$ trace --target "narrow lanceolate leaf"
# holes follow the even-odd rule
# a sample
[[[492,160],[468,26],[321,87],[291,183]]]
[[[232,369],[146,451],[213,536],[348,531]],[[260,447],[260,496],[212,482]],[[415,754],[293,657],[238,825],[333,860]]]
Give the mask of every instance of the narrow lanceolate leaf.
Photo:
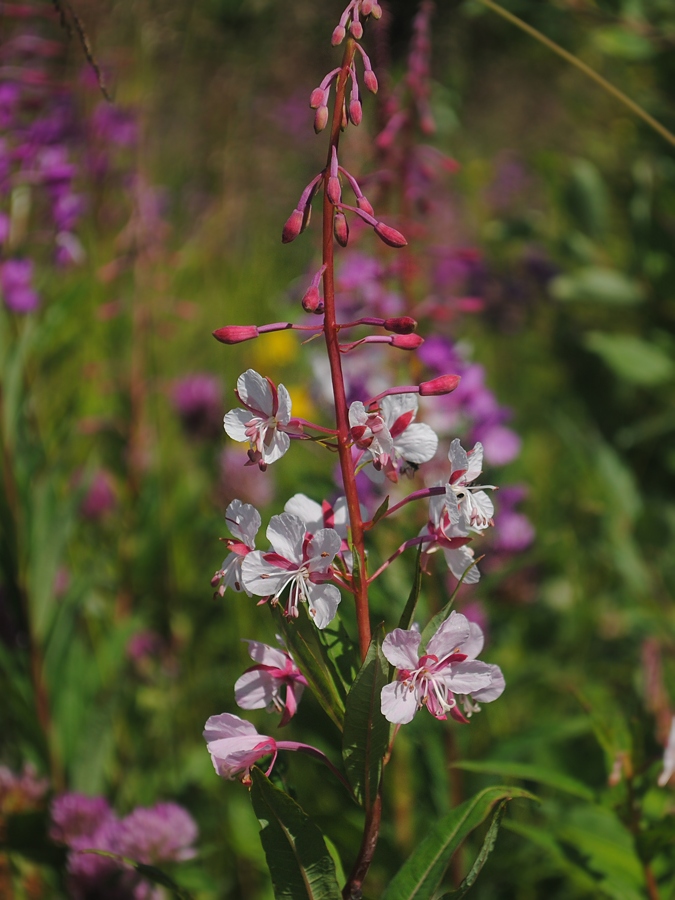
[[[377,796],[382,770],[383,758],[388,748],[390,727],[381,712],[381,691],[388,681],[388,665],[382,653],[379,635],[372,640],[366,657],[348,696],[345,713],[343,737],[343,759],[348,779],[359,802],[369,809]]]
[[[277,900],[340,900],[340,892],[336,877],[335,866],[321,832],[297,803],[285,793],[274,786],[260,769],[253,768],[251,795],[253,807],[261,826],[260,835]]]
[[[467,836],[485,820],[494,806],[502,801],[517,798],[537,799],[531,794],[521,789],[501,786],[485,789],[453,810],[435,824],[428,834],[394,877],[383,894],[381,900],[430,900],[439,886],[452,856]]]
[[[383,517],[387,513],[389,505],[389,496],[388,494],[375,512],[370,523],[369,522],[369,527],[374,527]]]
[[[422,646],[426,646],[426,644],[429,640],[438,630],[441,625],[449,616],[455,601],[458,592],[469,571],[482,560],[484,556],[480,556],[468,567],[459,580],[449,600],[445,605],[429,622],[422,633]]]
[[[398,624],[398,628],[405,630],[409,630],[413,621],[421,588],[422,578],[421,555],[422,555],[423,545],[419,545],[416,556],[415,567],[415,574],[409,597]]]
[[[542,784],[586,800],[593,800],[595,796],[593,791],[586,785],[570,776],[533,765],[514,762],[495,760],[482,760],[478,761],[463,761],[455,763],[453,767],[480,773],[492,774],[505,778],[517,778]]]
[[[446,895],[442,900],[461,900],[468,892],[475,882],[490,854],[494,848],[502,818],[506,810],[507,799],[500,802],[496,809],[479,853],[471,869],[460,885],[459,889]]]
[[[332,674],[322,660],[322,651],[315,642],[313,646],[300,631],[299,626],[294,622],[289,622],[283,615],[279,606],[272,608],[276,623],[282,633],[287,646],[294,658],[296,663],[307,680],[314,695],[324,710],[342,732],[344,716],[344,703],[341,696],[341,692]]]

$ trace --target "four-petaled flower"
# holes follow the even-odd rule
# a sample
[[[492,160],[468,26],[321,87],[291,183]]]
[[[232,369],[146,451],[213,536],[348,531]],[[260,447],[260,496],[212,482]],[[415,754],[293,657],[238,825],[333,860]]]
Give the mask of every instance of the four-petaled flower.
[[[264,708],[269,712],[282,712],[280,727],[286,725],[295,713],[307,682],[288,652],[252,640],[247,642],[249,646],[249,654],[256,664],[245,671],[235,684],[235,700],[242,709],[255,709]]]
[[[471,584],[478,582],[481,576],[477,566],[473,565],[474,557],[474,550],[466,545],[473,539],[468,535],[467,523],[453,499],[452,489],[449,484],[446,488],[446,495],[432,495],[429,501],[429,520],[420,532],[420,536],[432,536],[434,541],[424,544],[422,564],[426,572],[429,555],[441,548],[450,571],[458,580],[464,576],[464,583]],[[443,486],[441,481],[437,486]]]
[[[242,563],[245,557],[255,549],[255,538],[261,524],[261,517],[257,510],[251,505],[235,499],[229,505],[226,511],[226,518],[230,531],[234,535],[234,539],[224,540],[231,553],[224,560],[221,569],[216,572],[211,581],[212,586],[219,584],[217,593],[222,597],[229,586],[238,592],[244,591],[251,597],[251,593],[243,582],[242,573]]]
[[[469,716],[480,708],[474,701],[489,702],[500,696],[505,685],[500,667],[475,660],[483,645],[483,634],[479,626],[453,611],[429,641],[424,654],[419,656],[421,637],[419,632],[396,629],[385,638],[382,648],[384,657],[398,669],[396,679],[381,690],[381,710],[387,720],[397,724],[409,723],[423,704],[436,719],[446,720],[448,711],[457,721],[466,722],[465,716],[460,712],[455,695],[460,695],[465,714]]]
[[[262,470],[285,454],[290,447],[290,437],[283,431],[291,419],[291,399],[287,390],[281,383],[277,387],[269,378],[265,378],[251,368],[238,377],[235,393],[245,409],[233,409],[224,416],[224,427],[227,434],[233,439],[240,442],[249,442],[249,461],[247,465],[257,463]]]
[[[272,546],[272,552],[256,551],[248,554],[242,563],[242,577],[247,590],[258,596],[272,598],[272,602],[278,602],[280,596],[286,587],[290,588],[284,615],[295,618],[299,615],[298,602],[307,602],[309,613],[318,628],[324,629],[335,616],[341,597],[337,586],[328,583],[333,577],[332,563],[342,544],[339,534],[333,528],[322,528],[312,535],[299,517],[288,513],[283,513],[272,517],[267,530],[267,536]]]
[[[364,458],[366,462],[372,462],[374,470],[383,472],[391,480],[396,482],[400,471],[404,472],[432,459],[438,446],[438,437],[428,425],[414,422],[418,408],[417,394],[396,394],[383,397],[376,406],[371,405],[368,409],[359,401],[352,403],[349,410],[351,435],[357,447],[365,451]]]
[[[482,444],[477,442],[471,450],[467,452],[461,446],[459,439],[454,439],[451,444],[448,456],[452,468],[446,493],[446,502],[450,505],[456,504],[461,515],[466,521],[466,527],[476,531],[486,530],[493,523],[494,505],[484,489],[497,489],[492,485],[481,485],[469,486],[482,472],[483,450]]]

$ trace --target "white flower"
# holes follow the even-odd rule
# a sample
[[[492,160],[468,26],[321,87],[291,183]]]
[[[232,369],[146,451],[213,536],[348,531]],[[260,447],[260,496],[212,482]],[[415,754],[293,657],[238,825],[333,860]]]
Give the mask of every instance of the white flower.
[[[242,562],[247,555],[255,549],[255,538],[261,524],[261,517],[257,510],[251,505],[243,503],[236,498],[229,505],[226,511],[226,520],[230,531],[234,538],[225,541],[230,553],[223,562],[221,569],[216,572],[211,582],[214,587],[220,582],[218,592],[222,597],[229,586],[239,593],[243,590],[251,597],[251,592],[247,590],[242,579]]]
[[[290,617],[298,617],[298,602],[307,602],[309,613],[319,629],[325,628],[335,616],[341,597],[337,586],[328,583],[332,577],[332,563],[342,544],[339,534],[333,528],[322,528],[312,535],[298,516],[286,512],[272,517],[266,534],[272,546],[272,552],[256,551],[247,555],[242,565],[242,578],[246,589],[257,596],[270,597],[276,603],[286,587],[290,589],[284,614]]]
[[[658,784],[661,788],[666,786],[675,772],[675,715],[671,722],[671,726],[668,741],[665,749],[663,761],[663,771],[658,780]]]
[[[482,444],[477,441],[472,450],[466,452],[461,446],[459,439],[454,439],[451,444],[448,456],[451,466],[451,472],[446,492],[446,503],[450,506],[455,505],[471,530],[480,531],[487,529],[493,523],[494,505],[484,489],[497,489],[491,485],[470,485],[482,472],[483,450]]]
[[[233,409],[224,416],[224,429],[233,440],[250,443],[249,456],[251,463],[258,463],[259,467],[264,470],[268,464],[277,460],[286,453],[290,445],[289,436],[283,430],[289,423],[291,416],[291,400],[287,389],[281,384],[277,387],[269,378],[265,378],[251,368],[239,376],[235,393],[245,409]]]
[[[474,550],[467,545],[471,540],[468,534],[467,523],[454,502],[448,503],[446,487],[446,495],[434,495],[429,498],[429,521],[419,534],[423,536],[432,535],[435,541],[425,544],[424,557],[424,567],[426,567],[426,557],[442,548],[449,569],[458,580],[466,573],[464,584],[474,584],[480,580],[480,572],[474,564]],[[436,486],[441,487],[444,482],[439,482]]]

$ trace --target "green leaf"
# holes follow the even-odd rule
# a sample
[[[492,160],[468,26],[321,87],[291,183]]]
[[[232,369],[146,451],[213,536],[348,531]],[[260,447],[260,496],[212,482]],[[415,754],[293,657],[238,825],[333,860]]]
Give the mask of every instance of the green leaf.
[[[388,511],[390,499],[389,495],[386,495],[384,499],[380,505],[375,512],[369,525],[371,528],[377,524],[384,516]]]
[[[608,25],[603,27],[595,29],[590,32],[594,43],[603,54],[630,61],[641,61],[649,59],[655,55],[656,47],[648,38],[623,25]]]
[[[585,335],[583,342],[587,349],[600,356],[603,361],[619,378],[636,385],[646,387],[654,387],[671,381],[675,375],[675,361],[659,346],[633,335],[623,334],[609,334],[597,331],[591,331]]]
[[[560,773],[528,764],[496,760],[485,760],[483,761],[462,761],[453,764],[453,768],[457,768],[478,773],[494,774],[504,778],[514,778],[532,781],[542,784],[586,800],[594,800],[594,792],[584,784],[575,779]]]
[[[607,187],[597,167],[589,161],[584,159],[578,159],[571,162],[570,183],[568,190],[568,204],[573,215],[587,234],[597,238],[605,233],[607,227],[608,209]]]
[[[479,853],[471,869],[460,885],[459,889],[446,895],[447,900],[454,898],[458,900],[466,895],[475,882],[490,854],[494,848],[501,822],[506,810],[507,800],[503,800],[497,807]]]
[[[453,810],[434,825],[386,888],[381,900],[430,900],[440,884],[452,856],[467,836],[486,819],[494,805],[504,800],[519,798],[538,799],[522,789],[499,786],[485,789]]]
[[[272,607],[273,616],[284,637],[287,646],[321,706],[342,732],[345,708],[340,691],[333,676],[322,657],[325,650],[315,640],[311,645],[300,630],[299,624],[290,622],[284,617],[279,605]]]
[[[640,284],[622,273],[612,269],[595,266],[586,266],[573,273],[558,276],[552,280],[550,287],[552,296],[559,301],[574,301],[598,303],[619,306],[633,305],[642,302],[645,297],[643,288]]]
[[[390,727],[388,722],[381,713],[380,702],[382,688],[388,683],[388,665],[382,653],[379,638],[375,637],[371,642],[365,659],[348,696],[345,713],[342,752],[346,773],[358,801],[369,809],[377,797],[382,771],[382,761],[388,747]]]
[[[639,856],[643,863],[648,863],[661,852],[675,845],[675,820],[671,815],[662,821],[647,828],[638,834],[636,840],[636,848]]]
[[[260,769],[253,767],[251,797],[254,810],[261,826],[260,836],[270,871],[277,900],[340,900],[340,892],[336,878],[335,867],[320,830],[294,800],[273,785]]]
[[[422,578],[421,557],[424,546],[420,544],[417,552],[415,564],[415,573],[412,588],[404,609],[399,620],[398,627],[405,630],[409,629],[413,621],[416,608],[421,588]]]

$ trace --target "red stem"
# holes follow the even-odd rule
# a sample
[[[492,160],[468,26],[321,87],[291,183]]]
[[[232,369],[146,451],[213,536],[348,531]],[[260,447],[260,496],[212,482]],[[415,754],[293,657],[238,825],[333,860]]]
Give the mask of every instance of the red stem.
[[[330,367],[335,406],[339,458],[349,515],[352,541],[358,562],[355,568],[354,591],[359,642],[361,657],[365,659],[371,638],[363,526],[352,458],[349,434],[348,409],[344,384],[338,335],[339,329],[336,316],[334,270],[334,236],[333,231],[334,207],[327,195],[328,179],[324,177],[323,222],[323,263],[326,267],[323,276],[324,300],[324,332]],[[346,86],[350,67],[355,53],[355,41],[350,37],[346,44],[341,69],[337,79],[326,172],[330,171],[330,163],[334,147],[338,148]]]

